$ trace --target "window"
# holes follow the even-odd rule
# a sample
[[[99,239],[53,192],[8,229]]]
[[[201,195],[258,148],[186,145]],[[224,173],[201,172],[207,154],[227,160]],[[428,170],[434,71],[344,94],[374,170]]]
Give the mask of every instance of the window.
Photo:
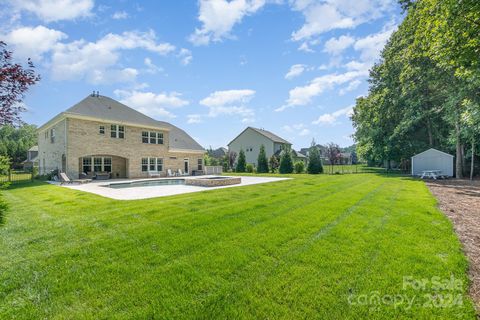
[[[152,144],[156,144],[156,140],[157,136],[156,132],[150,132],[150,143]]]
[[[149,143],[149,132],[144,131],[143,133],[142,131],[142,143]]]
[[[203,170],[203,161],[200,157],[197,161],[198,166],[198,170],[201,171]]]
[[[92,165],[91,158],[89,157],[87,158],[83,158],[82,163],[83,161],[82,172],[84,173],[88,173],[92,171]]]
[[[99,126],[99,134],[103,134],[101,135],[105,134],[105,126]]]
[[[151,132],[143,131],[142,134],[142,143],[151,144],[163,144],[164,140],[163,137],[163,133],[157,132]]]
[[[149,158],[149,171],[155,171],[156,167],[156,158]]]
[[[142,172],[147,172],[148,170],[148,158],[142,158]]]
[[[49,132],[47,129],[44,134],[45,140],[47,140],[49,136]]]
[[[142,158],[142,172],[152,171],[153,172],[157,171],[158,172],[163,171],[163,159],[161,158],[157,158],[151,157],[153,158]]]
[[[94,160],[94,171],[96,172],[100,172],[104,171],[102,169],[102,158],[100,157],[95,157]]]
[[[112,171],[112,159],[110,158],[103,158],[103,170],[101,171],[110,172]]]
[[[117,138],[124,139],[125,133],[125,127],[120,125],[111,125],[111,137],[113,138]]]
[[[163,159],[159,158],[157,160],[157,167],[158,171],[163,171]]]
[[[52,128],[50,132],[50,137],[51,143],[54,143],[55,141],[55,128]]]

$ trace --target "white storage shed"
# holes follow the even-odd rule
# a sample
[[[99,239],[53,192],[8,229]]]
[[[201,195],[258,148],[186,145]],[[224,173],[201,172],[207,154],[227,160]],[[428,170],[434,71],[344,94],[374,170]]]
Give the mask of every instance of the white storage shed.
[[[411,175],[416,176],[422,175],[422,171],[433,170],[437,170],[441,171],[441,175],[449,176],[452,177],[453,175],[454,160],[454,156],[438,150],[432,148],[413,156],[411,159]]]

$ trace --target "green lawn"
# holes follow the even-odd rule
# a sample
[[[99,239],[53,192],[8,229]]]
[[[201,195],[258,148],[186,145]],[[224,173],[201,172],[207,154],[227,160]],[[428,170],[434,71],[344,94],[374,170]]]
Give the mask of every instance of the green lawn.
[[[373,319],[412,318],[475,319],[474,307],[467,295],[467,262],[450,222],[436,209],[434,200],[423,182],[401,177],[370,174],[346,175],[292,175],[292,180],[252,186],[215,190],[178,196],[135,201],[116,201],[85,193],[39,183],[13,187],[3,193],[12,207],[0,229],[0,319],[37,319],[41,318],[74,319],[130,318],[275,319]],[[404,277],[411,277],[426,285],[421,288],[403,287]],[[453,276],[458,287],[438,288],[438,282],[446,284]],[[411,307],[399,298],[414,299]]]

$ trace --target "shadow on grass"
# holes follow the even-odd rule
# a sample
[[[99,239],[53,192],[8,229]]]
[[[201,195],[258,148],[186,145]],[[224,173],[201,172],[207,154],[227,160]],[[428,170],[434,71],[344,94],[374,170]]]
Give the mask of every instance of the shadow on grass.
[[[42,186],[49,184],[47,182],[38,180],[36,180],[32,181],[18,182],[12,183],[5,188],[5,190],[11,190],[18,189],[35,187]]]

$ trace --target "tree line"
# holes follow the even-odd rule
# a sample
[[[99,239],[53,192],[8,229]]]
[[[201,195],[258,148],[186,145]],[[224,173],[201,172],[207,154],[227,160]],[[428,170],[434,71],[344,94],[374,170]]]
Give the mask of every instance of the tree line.
[[[456,154],[456,176],[460,178],[469,173],[471,177],[474,172],[474,157],[479,148],[478,138],[480,131],[480,0],[398,0],[405,12],[405,19],[392,35],[381,53],[381,59],[370,71],[368,95],[357,99],[352,118],[358,155],[371,163],[387,161],[406,164],[412,155],[431,147]],[[468,157],[471,165],[465,163]]]

